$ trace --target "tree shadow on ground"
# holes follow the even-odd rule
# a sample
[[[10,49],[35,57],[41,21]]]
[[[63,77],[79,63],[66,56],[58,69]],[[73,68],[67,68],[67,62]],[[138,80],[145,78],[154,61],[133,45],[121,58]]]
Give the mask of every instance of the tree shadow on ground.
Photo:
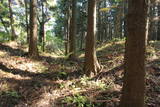
[[[83,105],[85,107],[117,107],[119,103],[120,96],[120,94],[121,96],[120,91],[114,90],[104,90],[91,89],[78,93],[72,94],[57,98],[55,101],[52,101],[52,105],[54,105],[54,107],[78,107]]]
[[[0,63],[0,69],[4,72],[6,72],[11,73],[15,75],[19,75],[23,77],[27,77],[36,78],[34,77],[42,78],[50,80],[59,80],[57,79],[66,80],[70,80],[78,78],[83,76],[83,71],[78,70],[76,71],[68,72],[62,71],[50,72],[34,73],[30,71],[26,71],[19,69],[14,69],[14,68],[12,69],[5,66],[4,64]]]
[[[70,61],[62,57],[55,58],[50,56],[39,56],[39,58],[33,60],[39,61],[43,61],[49,63],[63,64],[64,66],[68,66],[76,64],[78,64],[78,65],[82,63],[80,60]],[[16,56],[30,58],[28,56],[28,52],[26,52],[21,49],[16,49],[11,47],[7,45],[1,44],[0,42],[0,50],[3,51],[7,52],[10,56]]]
[[[3,84],[7,84],[9,90],[0,90],[0,106],[3,107],[14,107],[15,105],[22,104],[21,106],[25,106],[25,104],[28,104],[27,107],[31,104],[33,104],[35,100],[38,100],[43,93],[48,92],[51,90],[54,90],[60,87],[60,84],[59,84],[55,82],[48,82],[42,79],[42,80],[36,78],[26,79],[19,79],[10,78],[4,77],[6,78],[0,78],[0,83]]]
[[[16,49],[12,48],[11,47],[0,43],[0,50],[4,51],[9,53],[9,55],[14,56],[25,56],[27,53],[24,51],[20,49]]]

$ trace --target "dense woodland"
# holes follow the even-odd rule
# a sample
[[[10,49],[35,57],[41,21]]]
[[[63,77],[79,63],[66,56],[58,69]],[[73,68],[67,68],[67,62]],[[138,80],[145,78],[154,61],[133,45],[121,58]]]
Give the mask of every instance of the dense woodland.
[[[160,107],[160,0],[0,0],[0,107]]]

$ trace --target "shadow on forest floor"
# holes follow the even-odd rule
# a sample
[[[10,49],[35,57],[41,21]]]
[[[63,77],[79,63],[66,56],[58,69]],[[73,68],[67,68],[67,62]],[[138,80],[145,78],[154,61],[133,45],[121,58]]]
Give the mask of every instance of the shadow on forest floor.
[[[63,58],[56,58],[49,56],[40,56],[39,62],[44,62],[48,64],[44,66],[48,68],[42,72],[33,72],[29,69],[25,70],[17,67],[7,66],[10,64],[4,63],[0,60],[0,106],[9,107],[11,106],[16,107],[16,105],[27,107],[40,107],[33,104],[39,104],[48,101],[49,105],[42,104],[43,106],[50,107],[60,107],[63,105],[66,107],[77,107],[77,103],[73,103],[63,102],[65,98],[69,98],[71,97],[76,99],[81,100],[82,96],[84,96],[87,98],[86,102],[81,101],[86,106],[91,103],[98,107],[108,106],[109,107],[114,107],[118,105],[120,94],[121,96],[120,89],[114,91],[114,88],[110,88],[110,90],[98,90],[98,88],[94,89],[91,88],[83,91],[79,90],[75,93],[75,89],[79,89],[79,88],[83,90],[84,87],[89,87],[89,85],[81,86],[83,82],[88,82],[92,85],[95,81],[104,79],[110,78],[110,83],[113,83],[113,86],[117,86],[122,87],[123,66],[124,67],[123,61],[124,45],[123,43],[119,43],[115,44],[110,44],[102,47],[98,49],[98,57],[101,63],[105,66],[103,71],[94,77],[89,80],[81,80],[84,74],[82,68],[82,62],[67,61]],[[159,92],[156,84],[152,80],[147,78],[147,88],[149,84],[149,89],[147,89],[147,104],[149,104],[156,101],[158,106],[160,100],[159,100],[157,96]],[[23,57],[29,59],[28,57],[25,57],[26,52],[20,49],[16,49],[6,45],[0,43],[0,51],[8,52],[8,57],[10,56]],[[159,68],[160,60],[158,59],[147,62],[147,67],[148,65],[147,71],[152,71],[151,74],[156,77],[160,76],[160,70]],[[61,66],[57,70],[53,72],[49,70],[56,69],[57,64]],[[71,84],[66,88],[65,86],[66,84]],[[106,81],[105,79],[105,85],[108,85]],[[71,67],[68,70],[67,67]],[[101,82],[99,85],[103,85]],[[148,70],[148,68],[151,69],[153,70]],[[10,61],[14,61],[9,59],[8,59]],[[5,57],[2,59],[5,60]]]
[[[10,56],[21,56],[19,57],[26,55],[24,54],[28,54],[26,52],[20,49],[15,49],[9,46],[5,45],[1,43],[0,44],[0,49],[1,51],[5,51],[5,52],[9,53]]]

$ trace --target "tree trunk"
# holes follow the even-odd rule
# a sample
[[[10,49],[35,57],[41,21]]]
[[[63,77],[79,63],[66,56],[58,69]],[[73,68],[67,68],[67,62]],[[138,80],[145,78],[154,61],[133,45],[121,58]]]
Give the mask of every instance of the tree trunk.
[[[8,0],[9,6],[10,19],[11,33],[11,40],[15,40],[17,37],[16,32],[15,34],[14,23],[13,14],[11,4],[11,0]]]
[[[92,76],[92,74],[96,75],[100,70],[101,69],[100,64],[99,64],[96,56],[95,43],[96,27],[96,0],[88,0],[88,20],[87,31],[86,42],[85,57],[85,67],[84,65],[85,69],[84,67],[85,71],[85,74],[88,76]]]
[[[27,39],[27,43],[29,43],[29,30],[28,17],[28,4],[26,0],[24,0],[25,6],[25,12],[26,18],[25,16],[26,20],[25,18],[26,23],[26,27]]]
[[[160,40],[160,20],[158,20],[158,26],[157,31],[158,35],[157,36],[157,40]],[[158,4],[158,16],[156,17],[159,17],[160,15],[160,4]]]
[[[150,22],[150,5],[149,7],[150,3],[150,0],[148,0],[147,5],[149,6],[147,10],[147,14],[146,27],[146,34],[145,45],[147,46],[149,42],[149,36]]]
[[[76,7],[77,1],[78,0],[72,0],[71,4],[72,2],[71,10],[72,8],[72,16],[70,22],[70,28],[69,43],[69,52],[70,56],[69,54],[69,59],[75,59],[76,57],[76,46],[75,48],[76,45],[75,40],[77,28],[76,16],[77,12],[76,9],[77,11],[77,5]]]
[[[65,55],[68,55],[69,51],[69,47],[70,41],[69,42],[70,29],[70,25],[71,15],[71,11],[70,0],[67,2],[69,2],[68,5],[67,16],[67,20],[66,24],[67,22],[66,28],[66,32],[67,30],[66,34],[67,32],[66,37],[65,50]]]
[[[147,5],[145,0],[129,0],[128,2],[128,6],[127,25],[127,33],[125,58],[125,65],[124,72],[125,70],[124,77],[124,82],[122,91],[122,95],[120,103],[120,107],[144,107],[144,99],[145,81],[145,44],[146,26],[146,21],[147,9]]]
[[[30,36],[29,51],[29,56],[33,58],[37,58],[38,56],[37,40],[37,9],[36,11],[37,7],[37,0],[30,0]]]
[[[45,22],[42,21],[40,24],[40,30],[39,35],[40,33],[39,37],[39,41],[42,45],[42,50],[44,53],[45,49]]]

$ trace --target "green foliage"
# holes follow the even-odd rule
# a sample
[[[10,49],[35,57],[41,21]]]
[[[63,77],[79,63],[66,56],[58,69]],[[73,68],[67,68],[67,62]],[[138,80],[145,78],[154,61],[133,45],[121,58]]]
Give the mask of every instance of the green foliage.
[[[63,78],[67,77],[67,73],[65,72],[58,72],[57,77],[59,78]]]
[[[72,104],[77,106],[75,107],[94,107],[93,103],[92,105],[91,103],[86,96],[80,95],[81,94],[76,94],[72,96],[68,96],[62,101],[68,104]]]
[[[63,53],[64,51],[64,41],[58,37],[53,36],[49,34],[46,36],[46,51],[49,52],[53,52],[59,55],[65,54]]]
[[[122,2],[124,0],[113,0],[116,2]]]
[[[6,103],[10,106],[12,106],[18,104],[19,101],[21,97],[19,93],[17,91],[11,90],[9,91],[4,91],[0,92],[0,99],[5,100],[6,98],[8,102]],[[1,103],[0,102],[0,104],[1,104]]]
[[[4,92],[6,96],[8,96],[16,98],[20,98],[20,95],[15,91],[8,91]],[[3,96],[3,93],[2,94]]]
[[[23,32],[22,31],[19,37],[18,35],[17,42],[18,43],[22,45],[26,44],[27,42],[27,37],[25,33]]]
[[[10,40],[10,35],[9,34],[4,32],[0,32],[0,42],[5,42]]]
[[[114,38],[111,40],[109,41],[114,42],[125,41],[126,38],[124,37],[122,38]]]

